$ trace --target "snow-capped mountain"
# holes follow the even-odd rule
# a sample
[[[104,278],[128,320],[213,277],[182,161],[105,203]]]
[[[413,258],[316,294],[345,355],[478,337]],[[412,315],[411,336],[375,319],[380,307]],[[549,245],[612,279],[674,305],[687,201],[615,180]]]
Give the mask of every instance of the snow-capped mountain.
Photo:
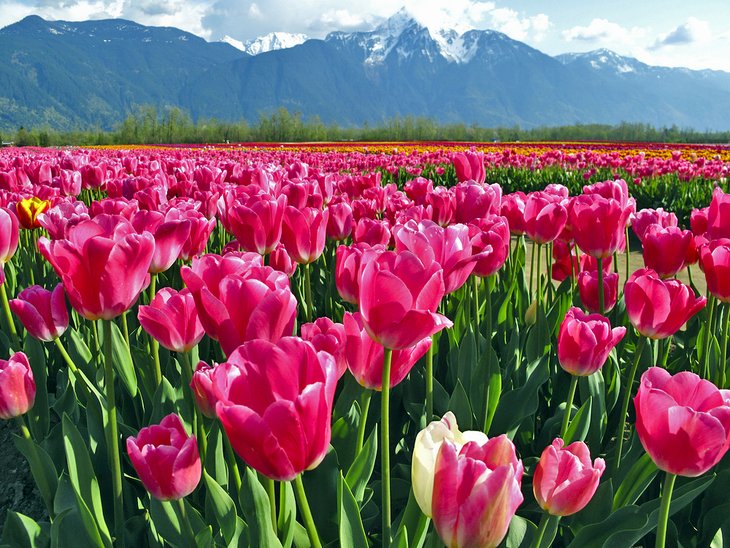
[[[273,32],[270,33],[242,43],[242,42],[229,39],[228,43],[251,55],[257,55],[261,53],[278,50],[291,48],[305,42],[309,38],[304,34],[295,34],[283,32]]]
[[[599,49],[583,53],[568,53],[556,56],[559,61],[566,65],[574,64],[580,64],[591,67],[596,70],[611,71],[615,73],[622,74],[632,73],[645,71],[649,66],[633,58],[622,56],[608,49]]]

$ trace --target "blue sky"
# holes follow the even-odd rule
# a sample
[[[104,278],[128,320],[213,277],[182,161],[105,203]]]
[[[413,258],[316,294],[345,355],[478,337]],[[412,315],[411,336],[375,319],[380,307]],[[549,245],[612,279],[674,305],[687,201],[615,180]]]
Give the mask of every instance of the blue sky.
[[[211,40],[219,40],[226,36],[243,41],[274,31],[306,34],[311,37],[322,37],[332,30],[369,30],[404,6],[421,22],[431,27],[488,28],[499,30],[551,55],[605,48],[657,65],[730,70],[730,8],[727,0],[669,0],[660,2],[560,0],[545,2],[526,0],[371,0],[366,3],[359,0],[0,0],[0,28],[30,14],[37,14],[49,19],[81,20],[96,18],[123,17],[148,25],[176,26]]]

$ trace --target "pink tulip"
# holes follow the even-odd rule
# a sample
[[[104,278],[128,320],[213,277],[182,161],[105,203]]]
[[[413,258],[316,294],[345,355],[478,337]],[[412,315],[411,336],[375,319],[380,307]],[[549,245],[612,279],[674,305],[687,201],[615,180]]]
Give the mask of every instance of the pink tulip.
[[[285,247],[281,243],[269,254],[269,266],[274,269],[287,275],[287,277],[291,278],[296,270],[297,266],[297,262],[293,261]]]
[[[456,185],[453,189],[456,204],[455,211],[455,221],[458,223],[468,223],[478,218],[485,217],[491,214],[496,215],[500,213],[501,206],[502,190],[499,184],[486,185],[473,182],[467,182]]]
[[[331,436],[331,418],[337,375],[334,359],[326,352],[317,353],[310,343],[295,337],[285,337],[274,343],[263,340],[249,341],[237,348],[226,362],[215,367],[212,376],[217,401],[216,410],[234,449],[248,465],[267,477],[281,481],[289,481],[305,470],[313,469],[322,461],[328,449]]]
[[[436,457],[432,502],[433,524],[443,543],[450,547],[497,547],[506,534],[511,520],[523,499],[520,487],[523,470],[522,462],[516,458],[514,445],[504,434],[482,443],[471,441],[459,448],[451,441],[445,438]]]
[[[17,217],[14,214],[3,208],[0,208],[0,284],[4,283],[5,279],[4,270],[4,265],[12,258],[16,251],[18,246],[19,232],[19,226]]]
[[[503,196],[500,213],[499,214],[507,218],[511,233],[518,236],[524,234],[526,225],[525,220],[525,208],[527,197],[524,192],[519,191]]]
[[[469,225],[469,233],[473,254],[480,257],[477,261],[472,274],[481,277],[487,277],[496,273],[504,264],[509,254],[510,246],[510,230],[506,217],[495,215],[473,220]]]
[[[17,352],[7,360],[0,359],[0,419],[8,420],[26,414],[33,406],[36,393],[36,386],[30,364],[26,355],[22,352]]]
[[[643,257],[645,266],[654,270],[663,278],[673,277],[688,264],[692,262],[692,258],[696,253],[692,231],[684,230],[677,227],[663,227],[658,224],[648,225],[644,232],[643,241]]]
[[[359,384],[367,389],[382,390],[382,382],[384,350],[383,346],[373,341],[365,330],[360,313],[346,312],[343,319],[345,339],[344,350],[344,357],[346,365]],[[431,338],[427,337],[421,340],[413,346],[400,350],[393,351],[391,359],[391,367],[390,388],[394,387],[402,381],[421,357],[427,352],[431,345]]]
[[[309,207],[301,209],[297,209],[291,206],[287,206],[284,211],[281,238],[281,242],[294,261],[300,264],[309,264],[315,261],[323,252],[326,242],[326,231],[329,215],[329,211]]]
[[[443,186],[437,186],[426,198],[426,203],[431,209],[431,219],[441,226],[448,226],[454,219],[456,207],[456,201],[454,193],[451,189]]]
[[[644,235],[649,226],[653,224],[658,224],[663,227],[678,226],[678,220],[675,214],[671,212],[665,212],[662,207],[657,209],[643,209],[631,215],[630,219],[632,228],[639,240],[643,242]]]
[[[543,192],[534,192],[528,195],[525,205],[525,232],[535,243],[544,244],[550,242],[556,239],[563,229],[567,221],[567,210],[559,201]]]
[[[51,241],[42,236],[38,242],[39,251],[51,264],[62,281],[73,308],[88,320],[102,319],[109,320],[115,318],[130,308],[134,304],[142,290],[148,286],[150,278],[148,272],[154,251],[154,238],[150,233],[137,234],[129,221],[119,216],[100,215],[93,219],[76,224],[68,230],[68,239]]]
[[[703,236],[706,234],[708,227],[708,219],[709,207],[698,209],[693,209],[690,215],[690,224],[692,232],[695,236]]]
[[[292,334],[297,311],[297,302],[289,287],[289,280],[286,275],[266,266],[252,266],[241,273],[222,275],[221,269],[225,262],[213,263],[200,261],[194,262],[192,268],[184,267],[181,271],[182,278],[193,295],[200,320],[206,333],[213,339],[218,340],[224,353],[228,356],[243,342],[255,339],[274,341]]]
[[[581,301],[585,309],[592,313],[600,313],[599,296],[599,279],[597,270],[584,270],[578,275],[577,284]],[[616,304],[618,295],[619,275],[613,272],[604,274],[603,281],[604,305],[604,313],[610,312]]]
[[[574,514],[583,509],[590,501],[597,489],[601,477],[605,469],[605,461],[601,458],[597,458],[592,465],[589,450],[585,443],[577,441],[564,448],[564,441],[557,437],[542,453],[533,477],[533,490],[535,498],[542,509],[554,516],[566,516]]]
[[[395,350],[409,347],[443,329],[452,325],[451,320],[435,312],[445,292],[442,268],[436,263],[432,263],[428,266],[424,265],[415,254],[409,251],[404,251],[400,253],[385,252],[370,260],[363,270],[360,282],[359,301],[364,327],[373,339],[387,348]]]
[[[702,248],[700,260],[703,271],[706,279],[707,287],[711,294],[721,301],[726,303],[730,302],[730,239],[724,238],[711,241],[707,246]]]
[[[182,211],[171,209],[166,213],[166,221],[177,220],[185,220],[190,222],[190,233],[189,237],[184,243],[180,251],[179,258],[185,261],[188,261],[195,257],[202,255],[212,232],[216,224],[216,219],[208,219],[201,213],[195,210],[190,209]]]
[[[706,472],[721,460],[730,446],[730,390],[720,390],[713,384],[688,371],[682,371],[673,376],[661,367],[651,367],[643,375],[634,403],[636,411],[636,430],[642,445],[657,466],[664,471],[682,476],[695,477]]]
[[[726,194],[718,187],[713,192],[713,196],[707,214],[707,233],[708,239],[730,238],[730,194]]]
[[[171,288],[167,287],[159,290],[151,301],[149,305],[141,305],[138,310],[138,319],[142,328],[156,340],[166,349],[180,353],[189,351],[199,343],[205,333],[199,319],[196,309],[194,298],[189,289],[185,288],[179,292]]]
[[[327,236],[330,240],[337,241],[344,240],[350,236],[353,230],[354,224],[354,220],[352,208],[349,203],[342,201],[343,202],[333,203],[328,205],[329,216],[327,224]]]
[[[347,368],[347,362],[345,358],[345,348],[346,334],[343,324],[333,322],[329,317],[321,317],[312,322],[301,325],[301,338],[311,343],[317,352],[325,351],[334,357],[337,368],[337,378],[339,379],[344,373]]]
[[[599,195],[587,195],[579,196],[573,199],[571,204],[569,221],[576,244],[585,253],[596,258],[605,259],[624,246],[625,230],[631,210],[623,208],[617,200],[604,198]]]
[[[67,232],[68,228],[86,220],[90,219],[87,206],[81,201],[70,202],[66,201],[57,204],[51,208],[45,211],[38,216],[38,222],[48,233],[51,240],[63,239],[67,237]]]
[[[624,336],[627,328],[621,326],[612,329],[609,319],[599,314],[593,314],[587,315],[578,308],[572,306],[567,313],[560,327],[557,342],[557,350],[559,362],[562,368],[572,375],[581,376],[587,376],[592,374],[603,366],[610,352]]]
[[[422,205],[426,204],[429,194],[434,191],[434,186],[433,181],[422,177],[417,177],[406,182],[404,186],[404,190],[407,196],[417,204]]]
[[[214,369],[205,362],[200,360],[191,379],[190,387],[193,393],[197,406],[204,415],[209,418],[216,418],[215,405],[217,401],[213,387],[213,381],[212,376]]]
[[[37,285],[31,286],[21,291],[15,299],[10,300],[9,305],[14,314],[20,318],[21,322],[30,335],[42,341],[49,342],[61,336],[69,326],[69,317],[67,309],[63,284],[58,284],[53,291],[49,291]]]
[[[147,232],[153,235],[155,242],[155,250],[148,272],[156,274],[168,270],[179,257],[183,247],[189,238],[191,229],[191,222],[185,219],[167,220],[164,214],[157,211],[139,211],[132,217],[132,224],[138,233]]]
[[[281,238],[283,217],[287,202],[286,196],[275,197],[267,194],[257,194],[232,204],[231,208],[227,213],[227,229],[236,237],[243,249],[265,255],[274,250]]]
[[[195,436],[187,434],[179,416],[173,413],[163,418],[159,425],[152,425],[141,429],[136,437],[132,436],[128,437],[126,443],[128,454],[134,468],[147,491],[155,498],[164,501],[181,499],[194,491],[200,481],[202,472],[201,461]]]
[[[678,331],[691,317],[706,305],[706,297],[696,297],[691,288],[676,279],[662,280],[655,271],[648,269],[642,269],[633,273],[624,286],[624,295],[628,317],[633,326],[643,335],[649,338],[658,339],[669,337]]]
[[[385,251],[385,247],[381,245],[374,246],[364,243],[357,243],[350,246],[339,245],[336,250],[335,283],[338,292],[344,301],[353,304],[358,304],[359,300],[359,289],[362,270],[372,257]]]
[[[375,220],[367,217],[363,217],[356,222],[353,234],[353,243],[365,243],[371,246],[383,245],[388,246],[392,237],[388,221],[384,220]]]
[[[458,182],[473,181],[480,184],[485,182],[486,174],[484,163],[484,154],[481,152],[466,151],[453,155],[453,162]]]

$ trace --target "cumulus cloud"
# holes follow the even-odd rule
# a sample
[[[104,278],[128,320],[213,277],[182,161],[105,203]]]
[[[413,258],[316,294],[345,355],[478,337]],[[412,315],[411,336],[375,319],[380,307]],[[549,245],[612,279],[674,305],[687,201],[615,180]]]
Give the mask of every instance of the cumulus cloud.
[[[646,34],[643,29],[636,27],[629,29],[603,18],[595,18],[586,26],[575,26],[562,32],[563,38],[568,41],[591,42],[599,42],[609,40],[617,40],[623,43],[631,41],[637,37]]]
[[[531,39],[535,41],[541,41],[545,36],[550,26],[550,22],[547,14],[539,14],[535,16],[522,16],[517,12],[509,8],[497,8],[488,13],[491,21],[491,27],[502,32],[515,39],[520,40],[526,40]]]
[[[686,22],[678,26],[670,32],[659,37],[649,49],[659,49],[667,46],[684,45],[691,44],[697,42],[705,42],[711,40],[712,34],[709,23],[691,16]]]

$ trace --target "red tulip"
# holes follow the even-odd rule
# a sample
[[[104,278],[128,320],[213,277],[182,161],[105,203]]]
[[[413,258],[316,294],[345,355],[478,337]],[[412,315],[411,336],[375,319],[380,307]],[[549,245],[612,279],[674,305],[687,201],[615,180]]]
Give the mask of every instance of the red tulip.
[[[446,327],[450,327],[453,323],[447,318],[435,312],[444,294],[443,271],[436,262],[426,267],[416,255],[407,250],[400,253],[385,252],[370,260],[363,270],[360,286],[359,296],[360,310],[365,328],[375,341],[390,349],[402,349],[412,346]]]
[[[21,322],[30,335],[42,341],[49,342],[61,336],[69,326],[69,317],[67,309],[63,284],[58,284],[53,291],[49,291],[37,285],[31,286],[21,291],[15,299],[10,300],[9,305],[14,314],[20,318]]]
[[[163,418],[159,425],[152,425],[141,429],[136,437],[132,436],[128,437],[126,443],[128,454],[134,468],[147,491],[155,498],[164,501],[181,499],[194,491],[200,481],[202,472],[201,461],[195,436],[187,434],[179,416],[173,413]]]
[[[216,418],[215,405],[217,401],[213,387],[213,381],[212,376],[214,369],[205,362],[200,360],[190,382],[190,387],[193,393],[197,406],[204,415],[209,418]]]
[[[730,239],[724,238],[711,241],[708,245],[702,248],[700,258],[700,263],[706,279],[707,287],[711,294],[721,301],[726,303],[730,302]]]
[[[17,352],[7,360],[0,359],[0,418],[8,420],[23,415],[33,407],[36,393],[36,387],[31,367],[27,357],[23,352]]]
[[[227,229],[236,237],[243,249],[265,255],[274,250],[281,238],[283,217],[287,202],[286,196],[275,197],[267,194],[257,194],[233,203],[227,213]]]
[[[344,316],[343,320],[345,337],[344,356],[346,365],[359,384],[364,387],[376,390],[382,390],[382,378],[384,350],[383,346],[373,341],[364,328],[361,315],[357,313],[352,314],[348,312]],[[391,369],[390,386],[393,387],[400,383],[408,374],[417,361],[427,352],[431,345],[431,337],[426,337],[411,347],[393,351],[391,361]]]
[[[551,515],[558,516],[567,516],[577,513],[585,507],[594,495],[605,468],[605,461],[598,457],[592,465],[589,451],[585,443],[577,441],[564,448],[564,441],[558,437],[542,453],[533,475],[533,493],[540,507]]]
[[[563,229],[567,220],[567,211],[564,205],[559,201],[543,192],[534,192],[528,195],[525,205],[525,232],[535,243],[544,244],[550,242],[556,239]]]
[[[469,225],[469,235],[471,240],[472,252],[475,256],[479,256],[472,273],[478,277],[487,277],[493,275],[504,265],[509,254],[510,246],[510,230],[506,217],[495,215],[473,220]]]
[[[317,352],[325,351],[334,357],[337,368],[337,378],[339,379],[344,373],[347,368],[347,361],[345,357],[345,348],[346,334],[343,324],[333,322],[329,317],[321,317],[312,322],[301,325],[301,338],[311,343]]]
[[[649,338],[658,339],[669,337],[675,333],[696,313],[706,305],[706,297],[696,297],[690,287],[675,279],[667,280],[662,280],[655,271],[648,269],[642,269],[633,273],[624,286],[624,295],[628,317],[633,326],[643,335]]]
[[[333,357],[325,352],[317,353],[310,343],[295,337],[285,337],[274,343],[263,340],[252,340],[237,348],[226,362],[215,367],[212,376],[217,401],[216,410],[234,449],[246,463],[267,477],[281,481],[291,480],[305,470],[315,468],[325,456],[330,443],[332,407],[337,380],[336,368]]]
[[[643,447],[658,467],[667,472],[683,476],[694,477],[701,475],[718,463],[730,446],[730,390],[720,390],[713,384],[688,371],[682,371],[673,376],[661,367],[651,367],[643,375],[634,403],[636,411],[636,430]]]
[[[314,262],[323,252],[326,242],[326,231],[329,215],[329,211],[309,207],[298,209],[288,205],[284,211],[281,238],[281,242],[294,261],[300,264],[308,264]]]
[[[696,254],[692,231],[684,230],[677,227],[663,227],[657,224],[653,224],[646,228],[643,238],[643,257],[645,266],[654,270],[663,278],[673,277],[688,264],[692,263],[692,259]]]
[[[51,241],[42,236],[38,242],[39,251],[51,264],[63,283],[73,308],[86,318],[92,320],[101,318],[108,320],[115,318],[130,308],[136,301],[140,293],[150,283],[148,271],[154,252],[154,238],[150,233],[137,234],[131,224],[124,217],[100,215],[93,219],[81,222],[68,230],[68,239]]]
[[[572,306],[567,313],[560,327],[557,342],[557,352],[560,365],[566,371],[572,375],[581,376],[587,376],[592,374],[603,366],[610,352],[625,335],[626,328],[622,326],[612,329],[609,319],[599,314],[587,315],[578,308]]]
[[[584,270],[578,275],[577,284],[581,301],[585,309],[592,313],[600,313],[599,298],[599,279],[597,270]],[[604,306],[604,313],[610,312],[616,304],[618,295],[619,275],[613,272],[608,273],[604,273],[603,280]]]
[[[497,547],[506,534],[511,520],[523,499],[520,487],[523,470],[522,462],[516,458],[514,445],[504,434],[482,443],[471,441],[459,448],[447,438],[440,447],[435,465],[432,506],[434,526],[442,541],[449,547]]]
[[[196,310],[194,298],[189,289],[185,288],[179,292],[171,288],[167,287],[159,290],[152,300],[149,305],[141,305],[138,310],[138,319],[142,328],[156,340],[166,349],[177,352],[187,352],[197,345],[205,334]]]
[[[624,245],[626,223],[630,214],[630,210],[623,208],[617,200],[603,198],[601,195],[588,195],[577,196],[572,201],[569,221],[576,244],[585,253],[596,258],[606,259]]]

